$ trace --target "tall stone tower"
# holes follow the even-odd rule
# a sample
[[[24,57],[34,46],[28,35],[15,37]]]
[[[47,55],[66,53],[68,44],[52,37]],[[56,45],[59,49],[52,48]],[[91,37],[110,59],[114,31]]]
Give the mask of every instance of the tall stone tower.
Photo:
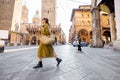
[[[10,30],[15,31],[15,27],[16,29],[17,31],[17,27],[16,26],[20,23],[22,8],[23,0],[0,0],[0,29],[5,30]]]
[[[20,26],[21,18],[22,8],[23,0],[0,0],[0,30],[7,30],[11,33],[9,33],[9,38],[8,39],[9,43],[14,43],[12,44],[20,42],[19,36]]]
[[[42,0],[42,7],[41,11],[42,9],[41,13],[41,17],[44,18],[44,17],[49,19],[50,23],[50,25],[56,25],[56,0]]]
[[[21,23],[28,23],[28,16],[29,10],[26,5],[23,5],[22,8],[21,21]]]
[[[7,29],[11,28],[11,27],[12,21],[11,23],[12,19],[13,13],[14,8],[15,0],[0,0],[0,30],[9,30]]]

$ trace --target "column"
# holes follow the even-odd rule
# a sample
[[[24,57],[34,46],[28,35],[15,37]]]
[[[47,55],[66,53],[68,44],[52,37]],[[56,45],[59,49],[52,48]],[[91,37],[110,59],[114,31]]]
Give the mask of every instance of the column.
[[[88,32],[88,41],[90,44],[90,32]]]
[[[117,39],[113,44],[114,49],[120,50],[120,0],[114,0],[115,10],[116,22],[116,27],[117,35]]]
[[[92,12],[92,19],[93,19],[92,23],[93,21],[92,30],[93,34],[92,32],[93,37],[92,44],[94,47],[103,47],[103,44],[101,39],[100,30],[100,16],[99,7],[95,7]]]
[[[117,39],[120,40],[120,0],[114,0],[115,2],[115,11],[116,19],[116,23],[117,35]]]
[[[116,39],[116,35],[115,26],[114,13],[111,13],[110,16],[110,25],[111,37],[111,42],[115,41]]]
[[[28,44],[30,47],[31,43],[31,35],[29,38],[29,44]]]

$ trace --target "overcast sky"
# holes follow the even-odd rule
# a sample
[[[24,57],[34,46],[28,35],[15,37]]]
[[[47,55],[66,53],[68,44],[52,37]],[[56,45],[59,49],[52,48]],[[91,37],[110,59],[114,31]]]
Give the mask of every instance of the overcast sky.
[[[78,8],[80,4],[81,5],[90,5],[91,4],[91,0],[57,0],[57,6],[56,4],[57,10],[57,22],[56,20],[57,26],[60,22],[63,31],[64,31],[66,36],[68,37],[69,31],[71,24],[70,20],[71,16],[72,9],[74,8]],[[37,10],[41,11],[41,0],[26,0],[26,4],[24,1],[24,5],[25,4],[28,6],[29,10],[29,22],[31,22],[34,15],[36,11]]]

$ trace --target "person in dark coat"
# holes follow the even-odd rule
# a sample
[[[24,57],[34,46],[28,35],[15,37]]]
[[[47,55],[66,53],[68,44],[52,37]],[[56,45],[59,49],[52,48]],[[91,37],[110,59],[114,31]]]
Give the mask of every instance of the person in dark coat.
[[[81,45],[81,40],[78,36],[78,51],[82,52]]]

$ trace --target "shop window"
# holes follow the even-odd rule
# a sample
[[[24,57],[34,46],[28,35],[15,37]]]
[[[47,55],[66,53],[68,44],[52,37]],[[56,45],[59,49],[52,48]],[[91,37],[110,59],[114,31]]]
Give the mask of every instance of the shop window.
[[[89,13],[88,16],[89,17],[90,17]]]
[[[90,21],[88,21],[88,26],[90,26]]]
[[[82,26],[86,25],[85,24],[83,20],[82,22]]]
[[[82,17],[84,17],[84,14],[82,14]]]

